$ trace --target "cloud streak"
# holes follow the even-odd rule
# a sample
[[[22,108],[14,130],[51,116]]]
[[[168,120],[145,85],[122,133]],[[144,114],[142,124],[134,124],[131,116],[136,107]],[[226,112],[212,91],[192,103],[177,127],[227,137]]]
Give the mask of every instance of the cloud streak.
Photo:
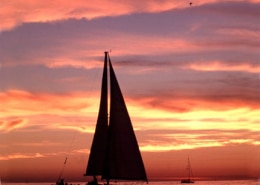
[[[52,94],[38,93],[34,93],[23,91],[17,90],[13,90],[5,93],[1,93],[1,99],[4,106],[2,106],[1,111],[7,114],[5,115],[10,117],[15,109],[16,115],[26,115],[27,112],[31,113],[35,112],[36,113],[50,113],[53,111],[57,112],[55,113],[62,112],[73,112],[76,110],[78,111],[88,107],[87,101],[84,101],[84,100],[86,96],[80,96],[76,93],[75,95],[74,93],[74,99],[73,99],[71,94]]]
[[[0,121],[0,130],[3,130],[8,132],[14,130],[12,129],[17,129],[23,127],[26,123],[26,121],[22,119],[12,119],[14,120],[6,121]]]
[[[2,71],[5,66],[26,65],[44,65],[50,68],[68,66],[78,68],[83,67],[88,69],[93,68],[98,68],[102,66],[98,61],[102,60],[100,53],[96,48],[103,48],[102,51],[111,49],[111,43],[113,43],[112,54],[114,59],[122,61],[133,61],[125,56],[140,60],[138,64],[148,68],[152,62],[165,63],[175,65],[184,65],[188,62],[196,63],[203,62],[205,66],[218,63],[215,70],[219,70],[220,67],[225,67],[229,66],[235,70],[258,73],[259,69],[258,58],[259,35],[257,30],[258,18],[256,15],[258,4],[248,2],[226,3],[216,3],[202,5],[191,9],[173,9],[163,12],[150,13],[145,11],[138,14],[129,14],[122,16],[111,18],[105,17],[93,20],[77,19],[67,19],[61,22],[33,22],[24,24],[16,29],[2,32],[0,38],[2,46],[0,49]],[[223,8],[228,15],[234,10],[236,16],[226,16],[223,20]],[[243,14],[239,14],[241,7],[246,7],[246,16]],[[197,70],[197,66],[191,68]],[[154,27],[155,24],[160,26]]]
[[[17,154],[14,154],[6,156],[0,156],[0,160],[6,160],[21,159],[28,159],[28,158],[30,159],[35,158],[39,158],[44,157],[43,155],[39,153],[31,154],[27,154],[27,155],[23,153],[19,154],[20,153],[15,153]]]
[[[68,19],[73,18],[81,19],[82,18],[91,19],[108,16],[118,16],[128,14],[138,13],[143,12],[160,12],[172,9],[190,8],[188,2],[173,1],[169,0],[165,1],[152,0],[147,2],[131,1],[126,2],[102,0],[102,1],[87,3],[80,0],[73,1],[73,3],[70,2],[50,1],[39,2],[37,1],[30,0],[22,3],[17,3],[20,1],[15,1],[9,2],[5,1],[1,2],[0,17],[2,21],[3,19],[1,30],[11,29],[15,27],[24,23],[33,22],[48,22],[59,21]],[[205,4],[219,2],[216,0],[209,1],[199,1],[193,4],[196,6],[201,6]],[[257,0],[246,1],[254,3],[260,2]],[[241,0],[234,0],[231,2],[241,2]]]
[[[231,72],[235,71],[253,73],[260,73],[260,65],[251,65],[249,64],[251,63],[246,61],[241,63],[233,61],[234,65],[229,65],[231,64],[227,62],[227,63],[220,61],[213,61],[211,62],[201,62],[197,63],[189,64],[185,67],[184,68],[201,71],[231,71]]]
[[[159,152],[176,150],[193,149],[212,147],[220,147],[236,145],[243,144],[250,145],[254,145],[256,146],[260,139],[256,131],[244,130],[213,129],[211,130],[187,130],[173,129],[171,130],[151,130],[141,131],[137,134],[143,135],[142,138],[144,140],[140,145],[141,150],[149,152]]]

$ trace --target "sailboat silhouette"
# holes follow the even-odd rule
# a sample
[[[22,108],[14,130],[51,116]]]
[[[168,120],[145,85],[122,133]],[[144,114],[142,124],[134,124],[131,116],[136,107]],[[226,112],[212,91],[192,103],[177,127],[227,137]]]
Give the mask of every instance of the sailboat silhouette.
[[[108,185],[110,180],[140,180],[147,181],[147,177],[139,148],[125,102],[113,69],[111,61],[108,52],[105,52],[103,75],[102,80],[100,104],[96,127],[94,135],[85,176],[93,176],[95,179],[87,184],[98,184],[96,176],[101,176],[104,180],[105,178]],[[107,65],[109,65],[110,77],[110,115],[108,118],[108,74]]]
[[[188,174],[188,178],[186,179],[181,180],[181,183],[193,183],[195,182],[191,179],[192,173],[192,168],[191,170],[190,160],[188,156],[188,164],[186,169],[187,169]]]

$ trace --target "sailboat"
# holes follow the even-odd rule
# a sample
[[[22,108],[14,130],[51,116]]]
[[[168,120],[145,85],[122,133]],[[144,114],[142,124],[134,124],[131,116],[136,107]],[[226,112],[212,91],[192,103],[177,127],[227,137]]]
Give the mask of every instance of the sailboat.
[[[193,183],[195,182],[191,179],[192,173],[192,168],[191,170],[190,160],[188,156],[188,164],[186,170],[187,168],[188,178],[186,179],[181,180],[181,183]]]
[[[119,86],[108,52],[105,52],[103,73],[102,80],[100,104],[96,127],[93,139],[85,176],[93,176],[94,180],[87,183],[90,185],[98,184],[97,180],[97,176],[101,176],[103,180],[106,180],[106,184],[109,185],[110,180],[126,180],[133,181],[135,180],[148,182],[145,169],[135,134],[133,128],[122,93]],[[110,112],[108,115],[108,71],[107,66],[109,66],[110,86]]]

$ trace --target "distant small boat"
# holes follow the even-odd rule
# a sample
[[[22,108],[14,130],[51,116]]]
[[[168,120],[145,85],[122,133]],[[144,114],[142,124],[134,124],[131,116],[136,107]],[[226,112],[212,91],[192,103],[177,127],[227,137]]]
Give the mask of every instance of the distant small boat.
[[[104,66],[103,71],[99,112],[95,131],[92,144],[85,176],[93,176],[93,181],[87,183],[90,185],[97,185],[98,181],[96,176],[100,176],[106,180],[106,184],[109,185],[109,180],[127,180],[134,181],[132,180],[147,181],[147,177],[142,159],[134,132],[124,99],[117,80],[112,66],[108,52],[105,52]],[[108,113],[108,79],[110,76],[110,113]],[[110,72],[108,77],[107,65],[109,66]]]
[[[190,160],[188,156],[188,164],[186,169],[188,174],[188,178],[187,179],[183,179],[182,178],[181,183],[193,183],[195,182],[191,179],[192,173],[192,168],[191,170]]]

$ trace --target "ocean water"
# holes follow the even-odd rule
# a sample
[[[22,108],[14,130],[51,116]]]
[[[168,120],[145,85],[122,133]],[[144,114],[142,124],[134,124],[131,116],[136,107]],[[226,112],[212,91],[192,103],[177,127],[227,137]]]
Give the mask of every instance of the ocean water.
[[[228,180],[222,181],[219,180],[215,181],[197,181],[193,184],[196,185],[260,185],[260,180]],[[152,181],[147,185],[181,185],[180,181]],[[55,185],[55,183],[8,183],[2,182],[0,185]],[[145,185],[148,183],[140,182],[130,182],[124,183],[126,182],[121,182],[115,183],[111,182],[111,185]],[[67,183],[70,185],[86,185],[86,183],[84,182],[75,182],[71,183]],[[183,185],[185,185],[184,183]]]

